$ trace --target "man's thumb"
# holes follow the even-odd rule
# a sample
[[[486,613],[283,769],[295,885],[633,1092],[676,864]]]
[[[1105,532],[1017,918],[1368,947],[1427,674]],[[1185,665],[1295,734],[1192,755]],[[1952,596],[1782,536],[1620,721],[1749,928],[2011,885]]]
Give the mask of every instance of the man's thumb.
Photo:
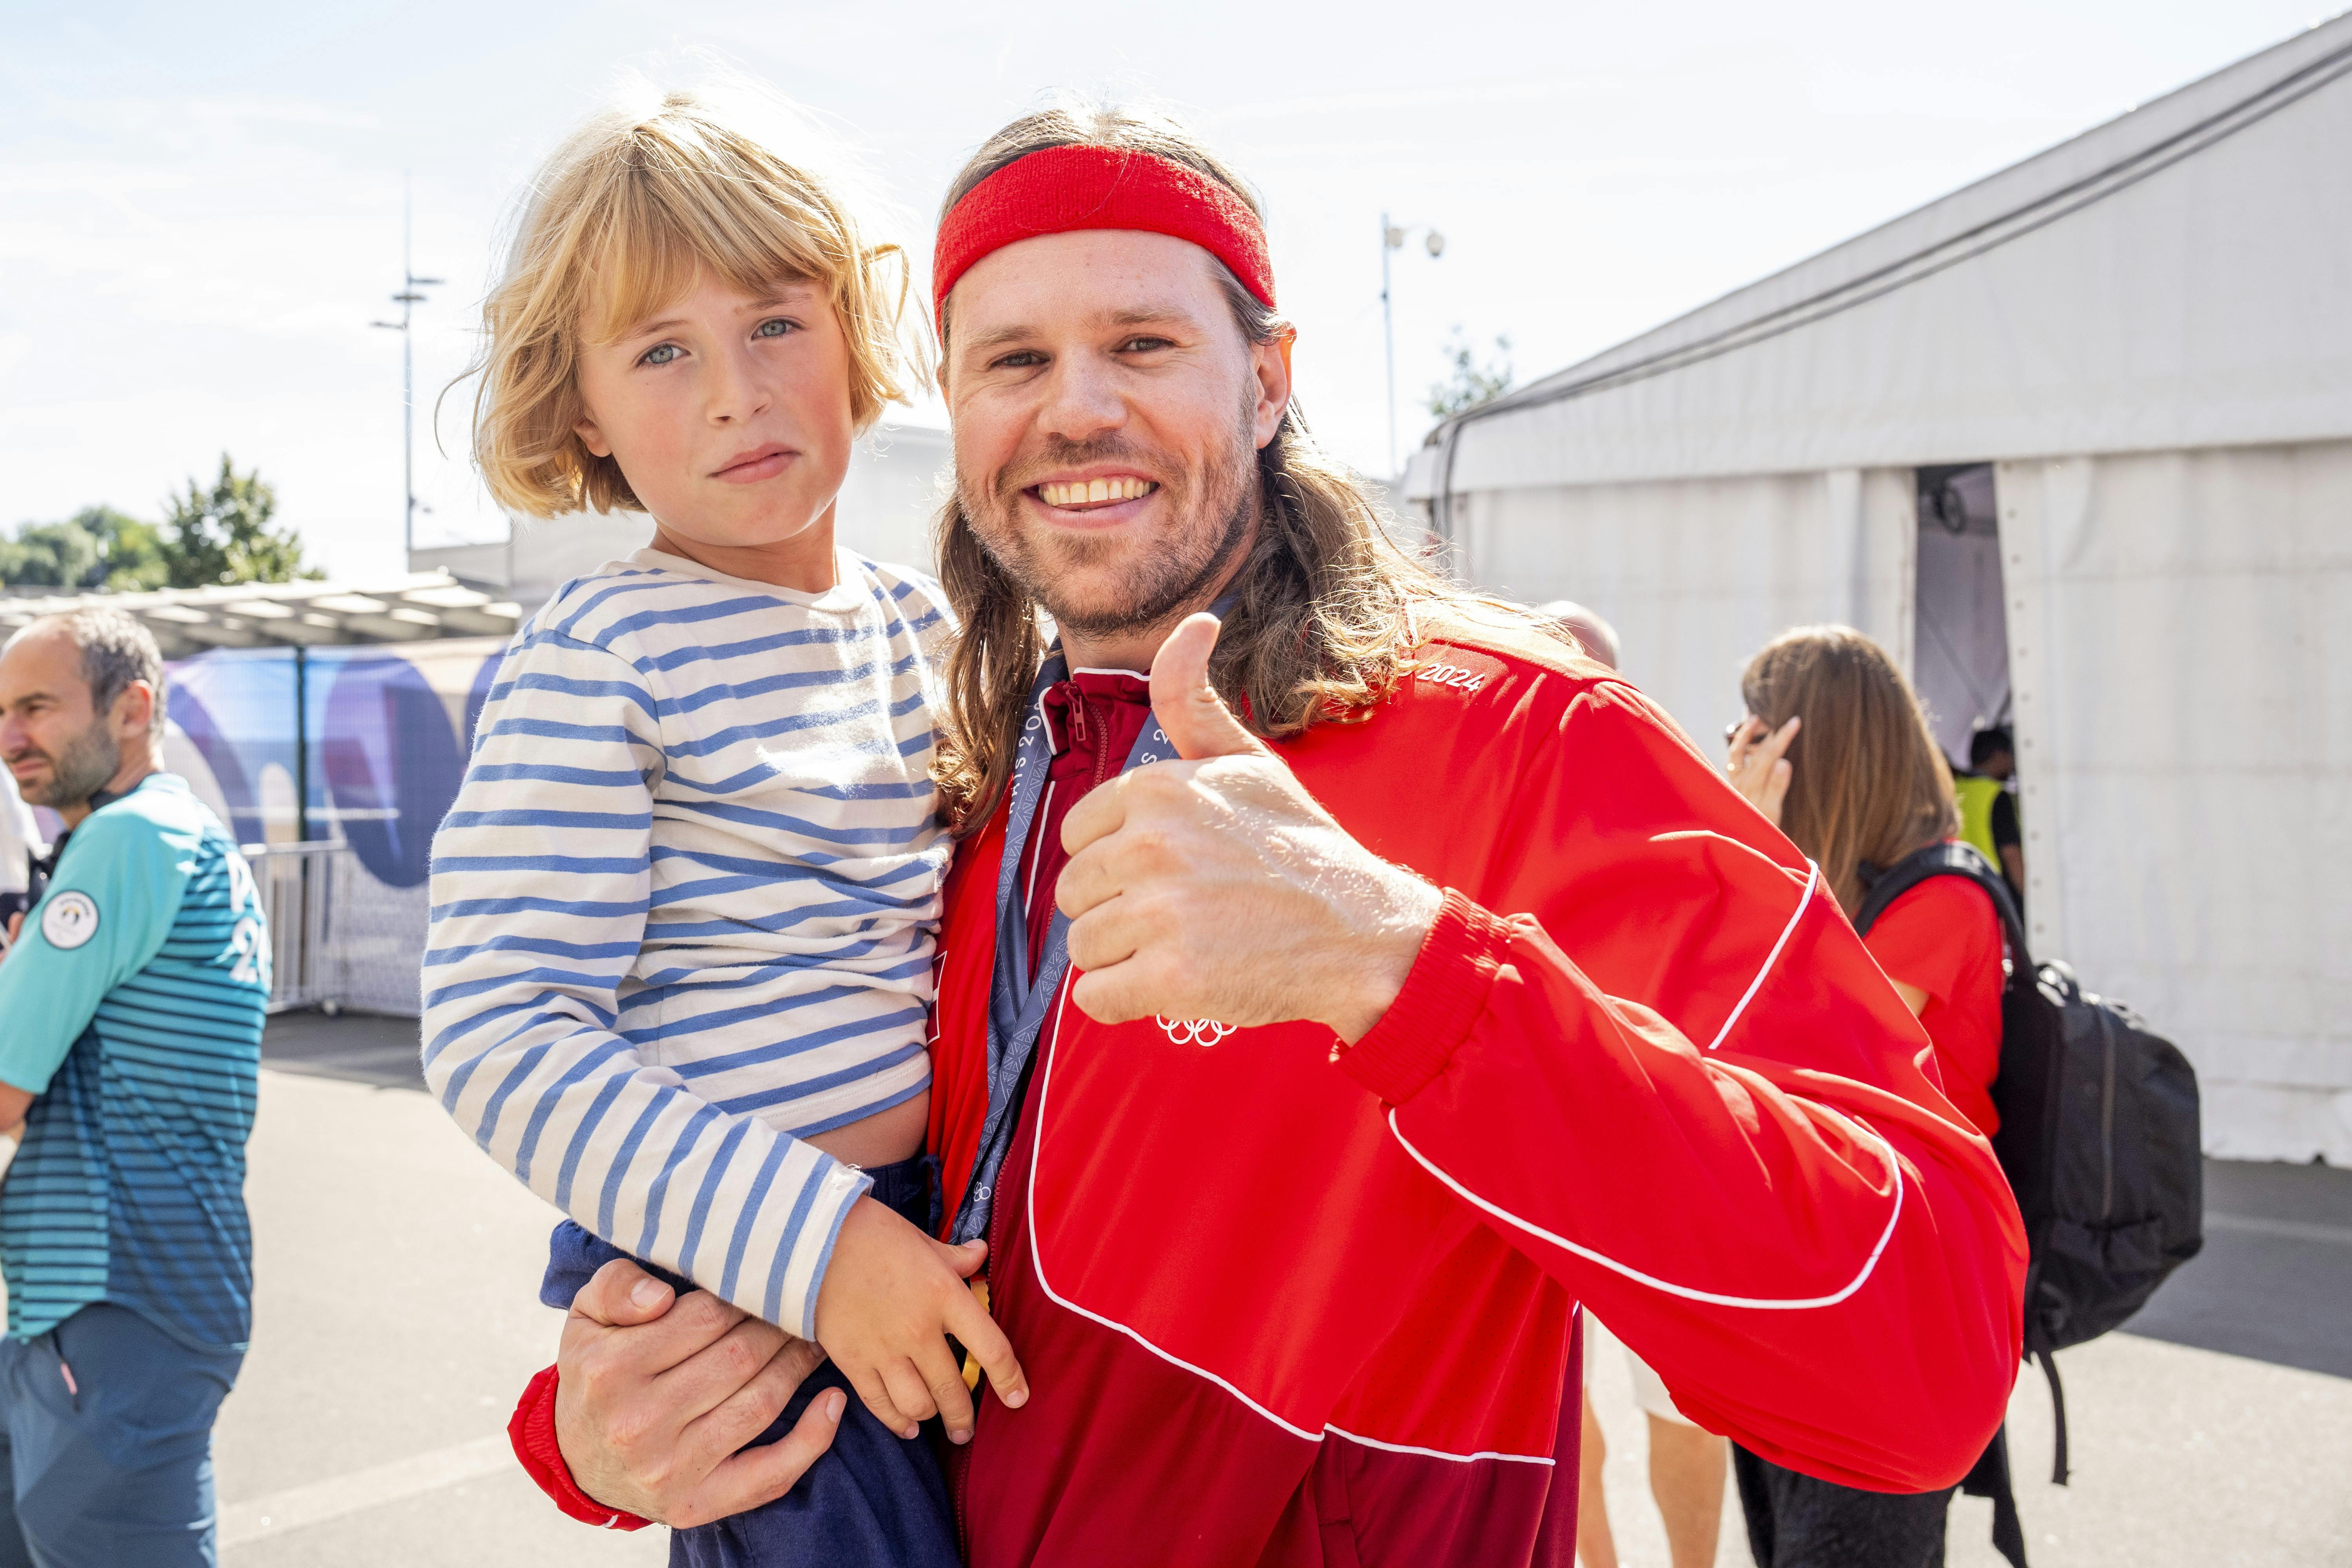
[[[607,1260],[576,1293],[571,1310],[574,1315],[587,1318],[608,1327],[632,1327],[651,1321],[666,1314],[676,1300],[675,1291],[628,1258],[617,1258]]]
[[[1236,719],[1209,682],[1208,665],[1221,626],[1217,617],[1205,612],[1188,616],[1165,640],[1153,661],[1149,678],[1152,707],[1160,726],[1183,759],[1190,761],[1263,751],[1261,744]]]

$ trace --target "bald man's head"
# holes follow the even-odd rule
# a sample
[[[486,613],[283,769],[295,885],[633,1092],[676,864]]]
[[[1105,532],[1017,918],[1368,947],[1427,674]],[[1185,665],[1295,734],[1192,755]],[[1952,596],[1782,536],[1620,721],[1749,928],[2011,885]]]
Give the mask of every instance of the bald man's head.
[[[1558,623],[1571,634],[1588,655],[1613,670],[1620,667],[1620,648],[1618,637],[1612,626],[1596,613],[1572,601],[1559,600],[1539,606],[1538,613]]]

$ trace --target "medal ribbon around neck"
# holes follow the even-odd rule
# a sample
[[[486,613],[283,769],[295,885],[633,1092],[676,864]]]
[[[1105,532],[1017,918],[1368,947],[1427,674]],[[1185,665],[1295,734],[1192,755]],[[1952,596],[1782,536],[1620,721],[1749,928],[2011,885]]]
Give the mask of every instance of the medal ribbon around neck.
[[[1048,689],[1068,677],[1066,661],[1058,645],[1049,651],[1032,687],[1015,753],[995,905],[996,942],[987,1020],[989,1106],[973,1173],[948,1239],[955,1245],[984,1233],[996,1179],[1018,1120],[1017,1090],[1068,969],[1067,917],[1057,909],[1050,919],[1045,949],[1031,974],[1024,902],[1020,893],[1020,868],[1028,837],[1034,829],[1053,754],[1042,702]],[[1118,769],[1120,773],[1180,755],[1154,715]],[[1157,1022],[1173,1042],[1213,1046],[1235,1028],[1213,1020],[1162,1020]],[[1211,608],[1221,616],[1228,612],[1236,595],[1226,595]]]

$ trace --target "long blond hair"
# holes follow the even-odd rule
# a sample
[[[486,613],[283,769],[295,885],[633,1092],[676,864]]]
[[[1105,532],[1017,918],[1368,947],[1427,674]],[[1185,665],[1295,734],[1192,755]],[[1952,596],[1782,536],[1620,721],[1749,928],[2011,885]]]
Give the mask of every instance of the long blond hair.
[[[510,510],[543,518],[575,510],[643,510],[616,461],[590,452],[574,430],[583,412],[575,380],[581,345],[612,341],[687,291],[704,270],[751,294],[791,279],[824,287],[849,346],[852,424],[862,434],[914,382],[927,381],[921,313],[906,310],[908,279],[903,249],[868,236],[845,154],[797,110],[744,82],[707,92],[640,90],[646,102],[595,114],[563,142],[530,184],[501,275],[483,304],[483,344],[475,364],[474,456],[493,497]]]
[[[1900,670],[1876,643],[1853,627],[1834,625],[1797,627],[1773,639],[1748,664],[1740,685],[1748,711],[1774,731],[1794,715],[1802,721],[1787,753],[1794,773],[1782,809],[1782,828],[1800,849],[1818,863],[1825,879],[1850,917],[1866,894],[1860,869],[1866,864],[1883,871],[1911,852],[1957,834],[1960,821],[1950,773],[1915,693]]]
[[[1225,616],[1209,672],[1213,685],[1255,732],[1269,739],[1293,735],[1317,721],[1364,715],[1411,669],[1416,609],[1464,608],[1557,635],[1549,624],[1519,608],[1464,592],[1395,543],[1360,481],[1319,450],[1294,399],[1272,440],[1256,454],[1259,526],[1251,553],[1234,579],[1238,601]],[[1045,632],[1026,590],[987,552],[958,498],[950,497],[936,523],[941,582],[964,629],[947,667],[947,700],[934,773],[959,833],[974,832],[992,813],[1009,783],[1028,691],[1045,650]],[[1110,147],[1159,155],[1207,174],[1263,215],[1248,186],[1174,119],[1155,112],[1077,100],[1022,118],[991,137],[956,176],[942,205],[943,218],[979,182],[1029,153],[1066,145]],[[1291,328],[1219,264],[1225,293],[1238,327],[1252,343],[1271,343]]]

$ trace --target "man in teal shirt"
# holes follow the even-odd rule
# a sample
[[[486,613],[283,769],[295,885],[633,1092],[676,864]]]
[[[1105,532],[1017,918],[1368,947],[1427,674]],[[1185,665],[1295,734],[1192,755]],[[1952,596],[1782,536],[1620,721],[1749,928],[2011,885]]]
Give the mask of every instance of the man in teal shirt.
[[[165,671],[152,635],[118,611],[79,611],[34,622],[0,648],[0,752],[26,802],[55,808],[67,826],[45,895],[10,925],[11,944],[0,966],[0,1125],[23,1140],[0,1187],[0,1265],[8,1287],[8,1334],[0,1343],[0,1455],[9,1481],[0,1497],[0,1568],[129,1568],[215,1562],[210,1428],[242,1362],[250,1326],[251,1244],[242,1190],[271,952],[252,873],[220,823],[162,763]]]

